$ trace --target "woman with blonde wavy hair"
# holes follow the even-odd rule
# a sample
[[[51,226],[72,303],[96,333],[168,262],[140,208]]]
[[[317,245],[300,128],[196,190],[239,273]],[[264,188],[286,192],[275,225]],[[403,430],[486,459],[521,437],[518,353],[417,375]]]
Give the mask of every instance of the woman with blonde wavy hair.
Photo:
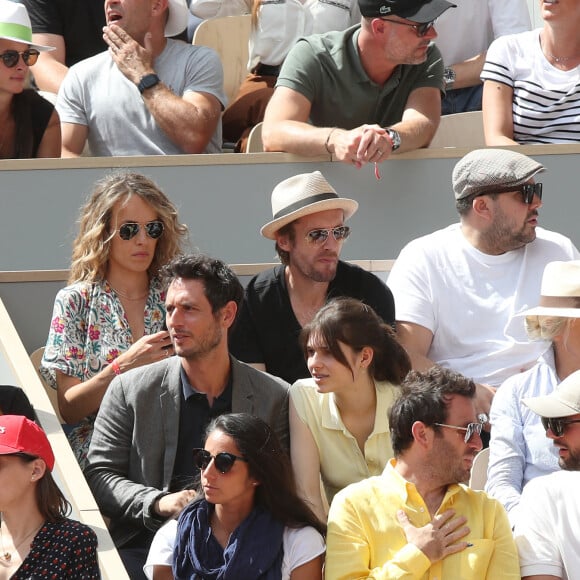
[[[523,398],[536,397],[550,394],[561,381],[580,368],[580,261],[548,263],[543,273],[539,306],[524,312],[527,333],[531,340],[551,341],[535,366],[510,378],[502,384],[495,395],[490,412],[491,431],[490,454],[486,491],[504,505],[513,525],[517,518],[519,501],[524,485],[532,479],[559,469],[557,449],[547,437],[539,416],[521,402]]]
[[[187,227],[179,223],[176,207],[148,177],[134,173],[121,173],[107,176],[96,184],[92,194],[81,210],[79,232],[73,244],[72,261],[68,285],[57,294],[48,338],[40,370],[46,381],[57,390],[60,413],[71,428],[69,439],[82,468],[85,464],[95,416],[109,384],[114,377],[130,369],[154,362],[174,353],[165,326],[164,294],[158,275],[160,268],[181,252],[183,242],[187,235]]]

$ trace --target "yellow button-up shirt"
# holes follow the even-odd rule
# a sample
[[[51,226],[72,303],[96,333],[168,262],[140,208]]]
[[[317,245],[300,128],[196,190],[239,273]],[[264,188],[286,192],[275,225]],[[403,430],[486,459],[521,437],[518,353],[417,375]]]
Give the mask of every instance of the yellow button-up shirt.
[[[450,484],[437,514],[453,507],[456,514],[466,516],[470,533],[461,540],[473,544],[460,552],[433,563],[416,546],[408,543],[396,515],[402,507],[415,527],[422,527],[432,521],[427,506],[414,485],[403,478],[394,468],[396,461],[392,459],[383,474],[351,485],[336,495],[329,512],[325,580],[338,580],[370,578],[378,580],[404,579],[429,580],[520,580],[518,556],[506,512],[499,502],[487,496],[484,492],[472,490],[462,484]]]

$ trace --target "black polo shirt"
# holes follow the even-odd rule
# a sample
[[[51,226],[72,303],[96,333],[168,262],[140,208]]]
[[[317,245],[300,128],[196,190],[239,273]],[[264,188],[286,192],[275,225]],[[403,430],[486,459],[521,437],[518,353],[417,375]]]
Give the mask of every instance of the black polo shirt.
[[[192,450],[196,448],[203,448],[205,440],[205,431],[212,418],[232,412],[232,374],[231,371],[225,389],[219,396],[215,398],[211,407],[210,406],[206,394],[195,390],[191,385],[182,366],[181,368],[181,399],[177,450],[174,467],[172,481],[170,487],[171,492],[193,487],[199,472],[193,461]]]

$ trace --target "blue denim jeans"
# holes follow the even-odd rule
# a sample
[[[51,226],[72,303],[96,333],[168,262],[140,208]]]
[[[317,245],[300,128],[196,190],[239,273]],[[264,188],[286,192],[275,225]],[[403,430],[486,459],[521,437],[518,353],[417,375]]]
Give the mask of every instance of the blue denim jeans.
[[[460,89],[453,89],[446,91],[446,96],[442,101],[442,115],[465,112],[478,111],[482,109],[482,95],[483,85],[479,84],[474,86]]]

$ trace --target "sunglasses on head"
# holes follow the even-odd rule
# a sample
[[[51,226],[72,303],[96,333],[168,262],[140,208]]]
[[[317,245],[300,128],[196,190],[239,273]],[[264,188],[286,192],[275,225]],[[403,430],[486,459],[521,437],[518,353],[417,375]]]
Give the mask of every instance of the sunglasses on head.
[[[470,423],[465,427],[446,424],[440,423],[434,423],[434,425],[442,427],[449,428],[460,431],[465,431],[464,443],[468,443],[476,433],[480,437],[483,427],[482,421],[477,423]]]
[[[541,417],[541,421],[544,428],[547,432],[549,428],[556,437],[561,437],[564,433],[567,426],[574,423],[580,423],[580,419],[576,419],[554,418]]]
[[[213,459],[216,469],[223,474],[228,473],[232,468],[236,460],[244,461],[247,462],[247,459],[227,452],[221,452],[214,456],[204,449],[197,448],[193,450],[194,463],[201,470],[205,470]]]
[[[306,239],[309,243],[316,244],[322,244],[326,242],[331,233],[336,241],[341,241],[346,239],[350,234],[350,227],[346,226],[339,226],[339,227],[323,229],[323,228],[311,230],[306,235]]]
[[[14,50],[7,50],[0,54],[0,57],[7,68],[12,68],[16,66],[19,60],[19,57],[22,56],[22,59],[27,66],[32,66],[37,62],[40,52],[35,49],[28,49],[21,52]]]
[[[122,224],[119,228],[119,236],[126,241],[135,237],[139,232],[142,226],[135,222],[129,222]],[[164,230],[163,222],[159,220],[154,220],[143,225],[148,236],[153,239],[158,239],[162,234]]]
[[[392,20],[385,18],[381,18],[383,21],[395,24],[404,25],[414,29],[417,36],[420,37],[424,37],[434,26],[437,20],[433,20],[425,23],[415,24],[398,21]]]

